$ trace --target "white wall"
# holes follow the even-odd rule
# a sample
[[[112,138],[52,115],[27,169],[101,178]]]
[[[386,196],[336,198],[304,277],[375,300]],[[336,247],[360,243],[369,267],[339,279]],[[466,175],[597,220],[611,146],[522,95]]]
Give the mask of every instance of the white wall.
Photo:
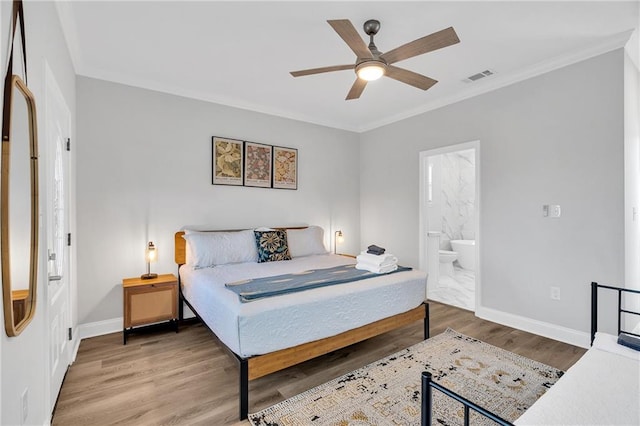
[[[640,74],[638,58],[640,47],[640,41],[637,29],[634,35],[625,47],[624,62],[624,126],[625,186],[625,282],[627,287],[640,290],[640,152]],[[627,299],[627,308],[634,310],[640,310],[640,295]],[[626,330],[632,329],[634,324],[638,322],[638,318],[633,316],[626,316]]]
[[[135,277],[145,272],[144,247],[149,239],[158,247],[159,261],[151,267],[155,273],[177,273],[177,268],[173,260],[173,234],[186,225],[207,226],[211,229],[236,229],[245,227],[314,224],[322,226],[328,235],[332,229],[343,229],[345,238],[341,251],[354,253],[359,243],[359,178],[358,135],[348,132],[83,77],[78,77],[77,221],[79,304],[79,323],[92,323],[120,318],[122,314],[121,280],[125,277]],[[258,188],[211,185],[211,139],[213,135],[296,148],[299,155],[298,189],[294,191]],[[328,249],[332,242],[326,235]]]
[[[37,301],[36,313],[32,322],[20,336],[8,338],[3,330],[0,339],[1,365],[0,374],[2,381],[1,418],[0,423],[4,425],[21,425],[20,397],[24,389],[28,389],[28,415],[25,425],[40,425],[49,423],[48,397],[48,325],[46,319],[46,238],[47,232],[46,221],[41,220],[40,235]],[[73,116],[75,112],[75,75],[62,33],[54,3],[25,1],[24,5],[28,64],[28,84],[36,100],[40,152],[39,171],[41,177],[45,176],[46,141],[42,139],[44,132],[45,60],[54,73]],[[0,6],[2,10],[1,35],[1,51],[3,75],[5,70],[11,13],[11,2],[2,1]],[[41,217],[46,217],[46,204],[40,203]],[[42,178],[40,184],[40,194],[45,194],[46,186]]]
[[[587,331],[589,326],[589,282],[596,281],[621,284],[624,278],[623,121],[623,50],[614,51],[519,83],[363,134],[361,154],[361,235],[363,243],[374,239],[394,252],[405,264],[418,265],[419,151],[480,139],[481,181],[480,217],[482,288],[481,307],[574,330]],[[561,204],[563,213],[559,220],[542,218],[542,204]],[[550,301],[551,285],[561,287],[561,301]]]

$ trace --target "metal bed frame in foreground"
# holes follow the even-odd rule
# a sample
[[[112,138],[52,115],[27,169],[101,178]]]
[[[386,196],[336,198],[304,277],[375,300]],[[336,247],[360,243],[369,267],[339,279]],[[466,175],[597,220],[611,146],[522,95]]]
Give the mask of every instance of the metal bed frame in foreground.
[[[464,408],[464,425],[468,426],[469,422],[470,410],[473,410],[500,425],[506,426],[513,425],[512,423],[483,408],[445,387],[433,381],[431,373],[424,371],[422,375],[421,421],[421,426],[431,426],[433,417],[432,389],[435,389],[463,404]],[[624,308],[622,304],[622,297],[623,293],[637,294],[640,295],[640,290],[630,289],[604,285],[592,281],[591,286],[591,344],[593,344],[598,327],[598,288],[616,291],[618,293],[617,302],[617,313],[618,317],[617,328],[618,335],[622,333],[640,337],[640,335],[632,332],[626,331],[622,329],[622,313],[640,316],[640,312],[632,311]]]
[[[471,409],[495,422],[500,425],[509,426],[513,424],[481,407],[469,400],[452,391],[432,380],[432,374],[426,371],[422,373],[422,399],[421,426],[430,426],[432,423],[432,388],[438,390],[448,396],[456,400],[464,405],[464,425],[469,426],[470,414]]]

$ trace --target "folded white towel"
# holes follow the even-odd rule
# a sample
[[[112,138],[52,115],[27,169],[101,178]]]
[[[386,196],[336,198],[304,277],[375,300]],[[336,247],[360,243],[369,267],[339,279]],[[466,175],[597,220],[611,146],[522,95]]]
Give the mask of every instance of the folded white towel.
[[[390,259],[387,261],[381,263],[373,262],[368,261],[370,260],[364,259],[361,259],[357,260],[357,264],[359,264],[365,267],[376,269],[377,268],[383,268],[395,265],[397,265],[397,260]]]
[[[397,264],[394,264],[382,267],[377,267],[371,266],[367,264],[357,263],[355,267],[356,269],[363,270],[379,274],[392,272],[396,270],[398,268]]]
[[[398,259],[392,254],[387,253],[380,255],[376,255],[368,253],[363,251],[355,258],[359,261],[379,266],[392,264],[397,263]]]

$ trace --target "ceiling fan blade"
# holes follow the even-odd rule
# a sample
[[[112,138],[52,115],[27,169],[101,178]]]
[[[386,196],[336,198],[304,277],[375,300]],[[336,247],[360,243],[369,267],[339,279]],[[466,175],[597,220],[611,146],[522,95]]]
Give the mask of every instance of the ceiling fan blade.
[[[410,85],[423,90],[427,90],[428,89],[437,83],[437,80],[432,79],[423,75],[404,69],[389,65],[386,71],[386,76],[396,80]]]
[[[346,43],[357,56],[359,58],[373,59],[373,55],[350,21],[345,19],[340,20],[329,20],[327,21]]]
[[[363,91],[367,84],[367,81],[359,78],[357,78],[350,90],[345,100],[347,100],[358,99],[361,95]]]
[[[382,54],[380,57],[390,64],[413,57],[432,51],[452,45],[461,42],[452,26],[445,29],[426,36],[405,44],[399,47]]]
[[[340,65],[324,67],[297,71],[289,72],[293,77],[297,77],[315,74],[322,73],[337,71],[345,70],[354,69],[353,63],[348,65]]]

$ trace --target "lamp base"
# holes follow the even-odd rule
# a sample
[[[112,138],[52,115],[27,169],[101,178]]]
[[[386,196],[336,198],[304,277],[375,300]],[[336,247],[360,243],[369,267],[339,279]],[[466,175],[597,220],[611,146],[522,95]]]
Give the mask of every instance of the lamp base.
[[[141,275],[141,279],[152,279],[157,278],[158,274],[154,273],[149,273]]]

